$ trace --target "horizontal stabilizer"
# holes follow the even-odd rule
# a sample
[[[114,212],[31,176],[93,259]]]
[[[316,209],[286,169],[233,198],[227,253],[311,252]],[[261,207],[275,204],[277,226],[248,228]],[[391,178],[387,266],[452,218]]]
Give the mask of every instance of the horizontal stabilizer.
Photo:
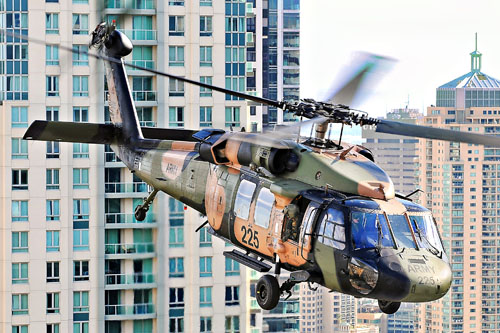
[[[81,123],[75,122],[43,121],[39,120],[33,122],[22,139],[29,140],[52,141],[85,143],[102,144],[109,144],[113,142],[118,131],[114,125],[110,124]]]

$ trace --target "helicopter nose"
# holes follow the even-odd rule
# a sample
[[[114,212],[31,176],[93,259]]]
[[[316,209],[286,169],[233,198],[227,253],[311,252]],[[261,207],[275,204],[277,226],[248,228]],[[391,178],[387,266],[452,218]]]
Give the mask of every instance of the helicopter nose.
[[[407,269],[407,273],[411,281],[411,288],[408,297],[416,301],[432,301],[441,298],[446,294],[450,287],[452,278],[452,274],[450,266],[445,262],[437,258],[433,258],[423,263],[423,259],[420,263],[416,263],[410,259]]]

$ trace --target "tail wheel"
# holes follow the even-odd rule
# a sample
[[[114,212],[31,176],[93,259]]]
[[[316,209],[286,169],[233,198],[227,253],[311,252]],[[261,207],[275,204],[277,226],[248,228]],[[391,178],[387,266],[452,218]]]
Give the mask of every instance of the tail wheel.
[[[135,217],[137,221],[142,221],[146,218],[147,210],[140,205],[137,205],[135,211]]]
[[[265,310],[271,310],[276,307],[279,301],[280,295],[281,294],[279,285],[277,279],[273,276],[268,274],[261,277],[258,281],[256,287],[256,299],[260,307]]]
[[[397,312],[400,307],[401,303],[402,302],[392,302],[388,301],[378,300],[378,304],[381,311],[386,314],[393,314]]]

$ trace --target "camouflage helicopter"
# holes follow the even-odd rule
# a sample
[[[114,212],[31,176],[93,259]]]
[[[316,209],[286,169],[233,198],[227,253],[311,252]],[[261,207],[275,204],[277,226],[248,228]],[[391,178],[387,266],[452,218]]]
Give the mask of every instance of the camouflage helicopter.
[[[379,132],[500,147],[500,138],[426,127],[370,118],[366,113],[351,109],[346,105],[317,102],[309,99],[298,102],[281,102],[229,90],[161,72],[125,63],[122,58],[129,54],[133,47],[129,39],[111,25],[100,23],[92,34],[91,46],[97,48],[98,54],[88,53],[104,61],[109,92],[110,124],[34,121],[23,138],[33,140],[108,144],[129,169],[154,189],[135,211],[137,220],[143,220],[156,194],[162,191],[207,216],[207,221],[199,227],[207,226],[210,233],[240,249],[224,252],[225,256],[262,273],[274,270],[274,274],[262,275],[256,286],[256,300],[263,309],[274,309],[282,295],[290,294],[295,285],[303,282],[319,284],[331,290],[355,296],[377,299],[382,312],[395,313],[402,302],[425,302],[439,299],[447,293],[451,283],[451,269],[435,222],[429,210],[411,201],[409,197],[396,194],[391,180],[385,172],[376,165],[370,151],[364,147],[331,140],[325,136],[330,122],[345,125],[372,125]],[[125,65],[141,69],[262,104],[278,107],[297,116],[309,118],[315,126],[315,134],[303,140],[216,129],[201,130],[140,128],[125,71]],[[282,268],[291,272],[289,278],[280,285],[277,278]]]

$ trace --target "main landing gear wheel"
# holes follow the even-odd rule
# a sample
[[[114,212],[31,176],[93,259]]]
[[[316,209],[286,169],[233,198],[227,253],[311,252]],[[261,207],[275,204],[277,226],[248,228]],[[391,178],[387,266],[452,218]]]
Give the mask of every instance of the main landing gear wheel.
[[[281,292],[279,284],[277,280],[274,276],[268,274],[261,277],[258,281],[256,287],[256,299],[260,307],[265,310],[270,310],[274,309],[277,305],[279,301]]]
[[[393,314],[397,312],[400,307],[401,303],[402,302],[392,302],[388,301],[378,300],[378,304],[381,311],[386,314]]]

